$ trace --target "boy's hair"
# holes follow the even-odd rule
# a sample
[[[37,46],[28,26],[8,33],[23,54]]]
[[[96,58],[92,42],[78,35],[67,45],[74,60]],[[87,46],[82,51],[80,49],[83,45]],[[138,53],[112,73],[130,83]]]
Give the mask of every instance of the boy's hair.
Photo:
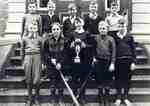
[[[51,24],[51,28],[52,27],[55,25],[59,26],[59,27],[61,30],[63,26],[58,22],[55,22]]]
[[[90,5],[97,5],[97,0],[92,0],[90,3]]]
[[[111,4],[111,7],[115,6],[119,6],[118,5],[117,1],[113,1]]]
[[[98,26],[106,26],[108,30],[108,24],[104,21],[100,21],[98,24]]]
[[[71,3],[68,5],[68,9],[71,10],[72,8],[76,8],[77,10],[77,7],[75,3]]]
[[[37,3],[33,0],[34,1],[31,0],[28,5],[29,6],[31,4],[35,4],[37,8]]]
[[[55,2],[51,0],[49,0],[47,4],[47,6],[50,5],[55,5],[56,6]]]
[[[76,21],[82,24],[83,26],[84,24],[84,20],[81,18],[80,17],[76,17],[75,20]]]

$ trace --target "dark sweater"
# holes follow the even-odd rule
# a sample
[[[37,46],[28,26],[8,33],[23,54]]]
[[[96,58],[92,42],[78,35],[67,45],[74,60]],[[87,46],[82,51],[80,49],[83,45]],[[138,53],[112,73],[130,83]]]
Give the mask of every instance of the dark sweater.
[[[75,32],[74,32],[70,34],[71,38],[71,42],[70,43],[76,39],[77,38],[84,42],[86,44],[86,48],[82,48],[79,54],[81,61],[81,63],[90,64],[92,60],[95,53],[96,43],[95,39],[90,36],[88,32],[79,33]],[[74,48],[70,48],[70,51],[68,53],[70,54],[70,58],[72,61],[72,63],[76,55],[75,50]]]
[[[56,41],[54,37],[52,35],[51,37],[45,40],[44,45],[44,49],[43,53],[44,51],[44,56],[45,64],[49,64],[51,59],[53,58],[57,60],[56,61],[61,63],[62,65],[64,63],[65,59],[66,56],[64,55],[66,55],[65,50],[66,47],[65,47],[67,43],[67,40],[63,37],[61,37]]]
[[[70,20],[70,18],[68,18],[64,21],[63,26],[63,33],[65,37],[70,38],[70,33],[74,31],[75,29],[74,23],[72,24]]]
[[[84,23],[85,21],[84,29],[90,33],[91,34],[98,34],[99,33],[98,28],[98,24],[102,19],[99,15],[95,20],[90,18],[88,14],[86,17],[85,15]]]
[[[59,22],[60,24],[60,20],[58,15],[53,15],[51,19],[49,15],[42,15],[42,34],[46,32],[47,33],[51,32],[51,24],[55,22]]]
[[[124,39],[122,39],[117,36],[116,37],[116,46],[117,44],[116,49],[117,53],[116,51],[116,57],[119,58],[132,58],[134,62],[136,57],[135,52],[135,45],[133,37],[127,34],[127,35],[122,38]]]
[[[102,59],[111,61],[113,64],[115,62],[116,54],[116,47],[114,39],[110,36],[106,35],[105,37],[101,37],[99,34],[96,39],[97,43],[96,52],[96,56],[94,56],[98,59]]]

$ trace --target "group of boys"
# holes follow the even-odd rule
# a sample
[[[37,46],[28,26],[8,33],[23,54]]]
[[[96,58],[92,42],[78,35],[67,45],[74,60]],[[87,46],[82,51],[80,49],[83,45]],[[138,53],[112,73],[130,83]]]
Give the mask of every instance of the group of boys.
[[[62,22],[61,21],[58,15],[55,14],[56,4],[50,0],[47,5],[48,10],[48,14],[41,16],[37,14],[37,4],[33,2],[29,3],[28,8],[29,13],[25,15],[23,19],[22,42],[22,59],[24,59],[24,66],[27,86],[28,92],[29,97],[27,103],[28,106],[32,106],[33,100],[32,89],[35,88],[35,96],[34,103],[40,106],[39,99],[39,92],[41,83],[40,81],[42,69],[46,68],[47,72],[47,76],[50,80],[50,90],[53,97],[50,103],[57,104],[63,102],[63,89],[60,84],[61,79],[59,71],[60,71],[66,76],[71,76],[72,85],[71,87],[75,96],[79,95],[78,99],[81,105],[85,106],[86,102],[85,96],[86,92],[85,85],[83,88],[81,93],[79,84],[81,85],[86,82],[91,74],[92,72],[97,83],[97,87],[99,91],[98,95],[100,102],[108,102],[110,94],[111,83],[114,75],[115,79],[115,86],[117,90],[117,96],[114,105],[119,106],[123,101],[127,106],[131,106],[131,102],[128,100],[129,82],[131,75],[131,70],[134,70],[135,66],[135,47],[133,37],[127,33],[127,25],[126,21],[124,17],[118,14],[118,3],[111,3],[111,11],[110,15],[103,20],[98,14],[98,4],[96,1],[92,1],[89,5],[89,14],[83,18],[77,15],[77,6],[73,3],[68,5],[68,9],[69,17]],[[57,98],[56,91],[58,87],[58,96]]]

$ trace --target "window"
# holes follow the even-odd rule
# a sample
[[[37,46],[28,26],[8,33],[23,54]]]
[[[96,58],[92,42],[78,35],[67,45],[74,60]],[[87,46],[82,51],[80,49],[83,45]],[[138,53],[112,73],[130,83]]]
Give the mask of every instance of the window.
[[[110,11],[110,7],[112,2],[115,1],[115,0],[105,0],[105,9],[106,11]],[[120,11],[120,0],[116,0],[117,1],[119,8]]]
[[[46,12],[47,8],[46,9],[47,5],[47,4],[49,0],[37,0],[38,11],[39,10],[45,10]]]
[[[38,8],[38,10],[45,10],[46,12],[47,8],[46,9],[47,5],[47,4],[49,0],[37,0]],[[54,2],[58,1],[63,2],[73,2],[75,0],[51,0]]]

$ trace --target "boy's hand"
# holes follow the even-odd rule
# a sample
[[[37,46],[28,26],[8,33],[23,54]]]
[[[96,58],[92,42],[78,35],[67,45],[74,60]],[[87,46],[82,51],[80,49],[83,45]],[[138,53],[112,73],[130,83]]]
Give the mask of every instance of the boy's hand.
[[[51,61],[52,64],[55,65],[56,65],[56,59],[52,58]]]
[[[73,41],[70,46],[70,48],[73,48],[75,46],[75,42]]]
[[[42,64],[42,70],[46,69],[46,65]]]
[[[86,44],[83,42],[82,41],[81,46],[82,48],[86,48]]]
[[[93,57],[92,66],[94,66],[97,61],[95,57],[94,59]]]
[[[109,71],[112,72],[115,70],[115,66],[114,63],[111,63],[109,67]]]
[[[132,63],[130,67],[131,72],[132,71],[135,70],[135,63]]]
[[[57,63],[56,68],[58,70],[62,69],[61,68],[61,64],[59,63]]]

